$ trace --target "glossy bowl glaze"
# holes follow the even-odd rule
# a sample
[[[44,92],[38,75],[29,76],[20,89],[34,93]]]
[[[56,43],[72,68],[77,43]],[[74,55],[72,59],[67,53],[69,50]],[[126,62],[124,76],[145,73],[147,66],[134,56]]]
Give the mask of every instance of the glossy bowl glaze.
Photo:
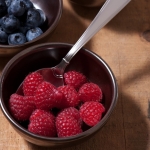
[[[88,7],[101,7],[103,5],[106,0],[69,0],[72,2],[76,4],[77,4]]]
[[[9,56],[15,55],[15,54],[28,47],[34,44],[36,43],[34,42],[43,42],[46,37],[51,34],[53,30],[54,30],[59,22],[59,21],[61,17],[63,8],[63,4],[62,0],[32,0],[30,1],[34,4],[35,8],[38,8],[44,11],[45,14],[47,19],[42,27],[42,28],[44,32],[42,35],[31,41],[24,44],[18,45],[8,45],[0,44],[0,57]]]
[[[86,75],[89,80],[97,84],[102,88],[103,94],[103,99],[102,103],[105,105],[106,111],[101,121],[96,125],[80,134],[71,137],[63,138],[52,138],[40,136],[29,132],[24,124],[19,124],[12,116],[9,111],[8,104],[9,98],[11,94],[16,92],[17,89],[24,79],[29,72],[32,72],[41,68],[52,67],[59,63],[66,54],[70,49],[73,45],[62,43],[46,43],[44,44],[37,45],[24,50],[13,57],[7,64],[3,70],[0,80],[0,97],[1,109],[8,121],[18,133],[25,139],[30,142],[40,146],[61,147],[71,146],[75,144],[78,144],[93,136],[97,132],[102,128],[109,118],[116,104],[117,100],[117,96],[118,94],[116,81],[114,76],[111,70],[104,60],[94,53],[89,50],[82,48],[74,57],[71,61],[69,65],[67,66],[66,71],[70,70],[74,70],[79,71]]]

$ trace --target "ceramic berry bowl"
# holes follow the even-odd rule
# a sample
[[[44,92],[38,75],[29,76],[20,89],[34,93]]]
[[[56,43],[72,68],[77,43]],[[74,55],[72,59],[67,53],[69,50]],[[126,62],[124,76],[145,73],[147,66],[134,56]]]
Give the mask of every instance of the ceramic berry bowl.
[[[59,147],[65,147],[80,143],[90,138],[102,128],[109,118],[117,102],[117,98],[118,92],[115,78],[111,70],[104,60],[89,50],[82,48],[82,50],[77,53],[66,68],[64,76],[64,85],[57,87],[46,81],[36,70],[43,68],[52,67],[60,62],[70,49],[72,45],[64,43],[46,43],[33,46],[22,51],[13,57],[6,65],[1,75],[0,84],[0,95],[1,109],[8,121],[13,127],[23,138],[32,143],[42,146],[48,146],[56,148]],[[21,90],[17,90],[21,83],[23,83]]]
[[[46,37],[51,34],[58,24],[62,14],[63,4],[62,0],[40,0],[42,1],[36,0],[12,0],[14,1],[8,0],[1,0],[0,3],[1,6],[0,11],[0,57],[8,56],[12,56],[24,49],[32,45],[36,42],[43,42]]]

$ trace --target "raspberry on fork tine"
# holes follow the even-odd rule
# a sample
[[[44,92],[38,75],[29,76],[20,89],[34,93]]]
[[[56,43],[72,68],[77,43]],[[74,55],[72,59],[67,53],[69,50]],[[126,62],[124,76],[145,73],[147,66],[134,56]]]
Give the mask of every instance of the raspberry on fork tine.
[[[24,95],[31,96],[35,95],[35,92],[39,84],[41,84],[44,80],[42,76],[37,72],[33,72],[28,75],[26,77],[23,82],[23,89]]]

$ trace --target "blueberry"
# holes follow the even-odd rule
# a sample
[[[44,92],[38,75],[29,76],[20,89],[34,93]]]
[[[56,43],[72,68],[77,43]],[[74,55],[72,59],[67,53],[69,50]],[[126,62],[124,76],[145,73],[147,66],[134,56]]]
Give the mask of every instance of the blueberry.
[[[36,38],[42,34],[44,32],[38,27],[28,30],[26,35],[27,41],[30,41]]]
[[[7,10],[7,6],[6,5],[5,0],[0,0],[0,17],[1,17],[6,14]]]
[[[2,16],[2,21],[1,25],[5,32],[7,33],[11,33],[18,29],[20,25],[20,24],[19,20],[14,16],[12,15],[8,15],[3,17]]]
[[[32,29],[31,28],[25,25],[21,25],[18,30],[20,32],[24,34],[26,34],[28,30]]]
[[[26,38],[24,34],[22,33],[13,33],[15,34],[10,34],[8,37],[8,44],[11,45],[17,45],[24,44],[26,42]]]
[[[32,2],[29,0],[23,0],[26,6],[26,10],[27,10],[34,7]]]
[[[9,7],[12,1],[13,0],[5,0],[5,2],[7,6],[8,7]]]
[[[7,33],[3,30],[4,29],[0,27],[0,43],[7,43],[8,37]]]
[[[2,19],[0,17],[0,27],[2,23]]]
[[[38,9],[36,10],[40,13],[41,19],[40,25],[41,25],[45,22],[46,18],[45,14],[42,10]]]
[[[41,25],[41,16],[39,12],[40,11],[38,11],[35,9],[29,9],[27,12],[27,17],[26,22],[27,26],[35,28],[33,27],[37,27]]]
[[[18,17],[18,16],[22,16],[25,12],[26,8],[26,6],[23,0],[13,0],[9,7],[8,8],[8,14],[11,14]]]

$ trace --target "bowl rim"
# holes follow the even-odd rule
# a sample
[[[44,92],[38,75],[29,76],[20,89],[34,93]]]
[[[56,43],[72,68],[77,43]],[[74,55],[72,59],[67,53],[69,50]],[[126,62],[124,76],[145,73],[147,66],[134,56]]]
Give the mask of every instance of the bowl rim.
[[[44,32],[43,33],[43,34],[38,37],[37,38],[23,44],[17,45],[6,45],[0,44],[0,48],[10,48],[11,49],[17,47],[15,48],[20,47],[18,48],[24,47],[28,45],[36,42],[41,39],[42,39],[47,36],[49,35],[49,33],[53,31],[58,24],[61,18],[63,10],[63,1],[62,0],[58,0],[59,4],[58,10],[59,10],[56,17],[54,22],[53,23],[50,27],[51,28],[49,28]]]
[[[4,103],[2,99],[2,87],[4,78],[7,71],[12,64],[25,54],[30,52],[32,51],[36,51],[36,48],[43,47],[43,46],[45,47],[57,45],[60,46],[66,46],[71,47],[74,45],[72,44],[57,42],[51,42],[53,43],[48,43],[38,44],[30,47],[20,52],[10,59],[4,68],[1,74],[0,79],[0,106],[3,113],[9,122],[21,132],[22,132],[26,135],[39,140],[54,141],[58,143],[64,142],[68,142],[72,141],[76,139],[81,139],[95,133],[105,124],[111,115],[117,103],[118,97],[118,88],[116,80],[114,75],[112,71],[106,62],[99,56],[95,53],[83,47],[82,50],[83,50],[93,56],[101,62],[104,66],[107,69],[112,81],[113,85],[114,94],[113,95],[112,102],[109,109],[105,115],[98,124],[83,132],[79,134],[68,137],[59,138],[57,137],[49,137],[41,136],[34,134],[30,132],[26,129],[18,124],[11,116]]]

